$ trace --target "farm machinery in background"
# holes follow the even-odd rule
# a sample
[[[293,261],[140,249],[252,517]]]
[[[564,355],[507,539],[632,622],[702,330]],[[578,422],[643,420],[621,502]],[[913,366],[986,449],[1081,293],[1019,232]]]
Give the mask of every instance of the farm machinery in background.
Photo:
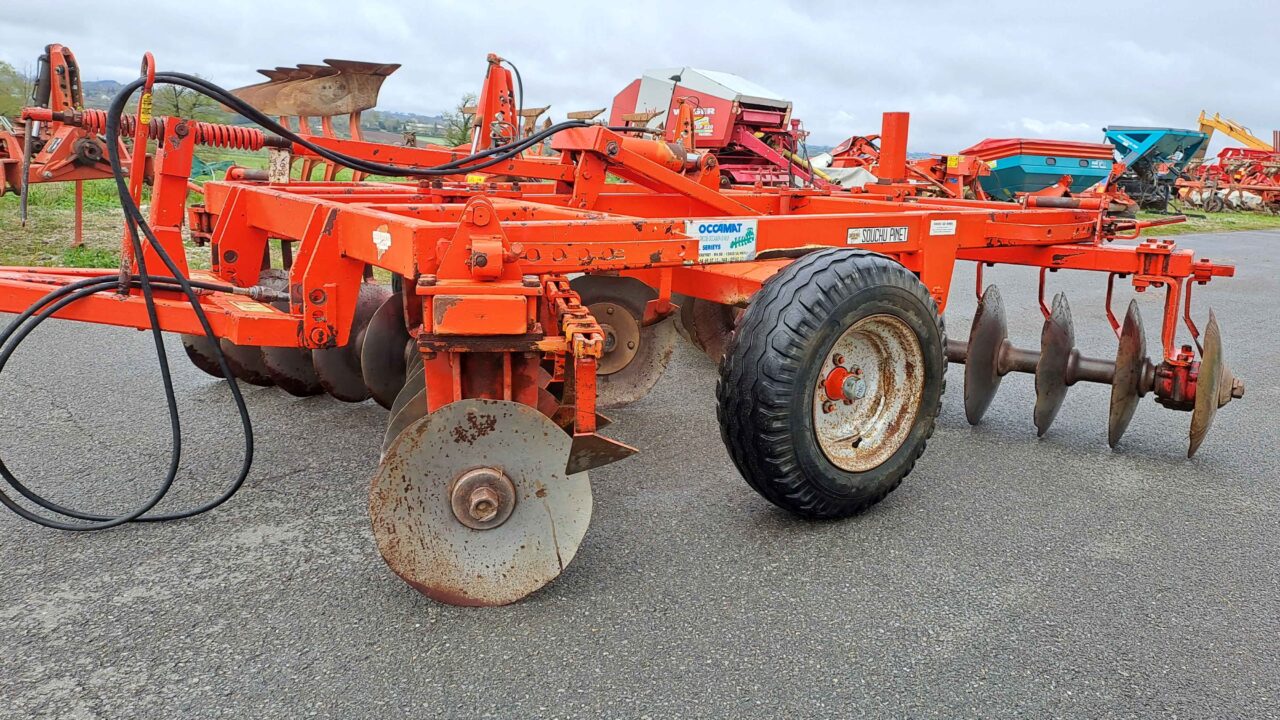
[[[792,103],[773,92],[735,74],[689,67],[649,70],[629,84],[614,97],[608,122],[613,126],[632,125],[664,131],[667,142],[681,141],[676,121],[685,103],[693,107],[692,145],[696,150],[713,153],[719,163],[721,181],[725,186],[762,184],[770,186],[800,184],[826,186],[827,177],[811,168],[805,144],[806,134],[799,121],[791,117]]]
[[[86,107],[81,70],[71,49],[59,44],[49,44],[38,59],[31,106],[46,111],[37,119],[19,119],[17,126],[0,127],[0,195],[19,193],[24,223],[28,212],[28,196],[31,184],[70,182],[75,183],[73,247],[83,245],[83,182],[112,178],[105,142],[105,112]],[[267,82],[241,89],[246,99],[264,112],[278,117],[286,124],[313,132],[312,123],[318,120],[322,137],[338,137],[332,118],[341,115],[348,117],[349,137],[359,141],[361,112],[375,107],[382,82],[400,65],[325,59],[325,65],[303,65],[258,71],[270,78]],[[259,149],[240,140],[249,134],[233,125],[202,123],[205,131],[222,135],[214,145],[226,149]],[[301,161],[301,178],[312,178],[317,168],[323,168],[323,179],[332,179],[337,169],[333,164],[309,159]],[[150,156],[141,166],[146,184],[153,180]],[[191,181],[187,189],[200,195],[202,187]],[[130,152],[127,142],[120,151]]]
[[[685,67],[649,70],[614,96],[610,124],[639,126],[662,132],[669,143],[682,139],[672,122],[685,104],[692,105],[695,121],[692,138],[693,148],[714,154],[721,168],[721,181],[727,188],[734,185],[839,188],[899,198],[906,195],[1010,201],[1030,193],[1066,197],[1110,194],[1114,209],[1130,207],[1128,199],[1107,184],[1113,160],[1110,145],[1017,139],[987,140],[957,154],[908,158],[904,145],[885,155],[881,148],[882,137],[907,137],[908,114],[886,112],[881,134],[850,137],[828,153],[810,158],[802,124],[792,116],[792,102],[774,92],[732,73]]]
[[[29,189],[32,184],[73,181],[75,188],[74,246],[83,245],[83,181],[111,178],[104,138],[84,127],[54,119],[44,121],[19,119],[17,125],[0,128],[0,196],[10,193],[20,194],[22,220],[26,220]],[[59,44],[49,44],[39,57],[31,100],[35,106],[60,116],[85,111],[84,94],[80,69],[72,50]]]
[[[490,55],[471,148],[397,147],[288,128],[229,92],[189,75],[157,72],[148,54],[140,78],[128,84],[103,116],[42,108],[24,110],[27,121],[59,121],[103,131],[126,218],[120,269],[0,267],[0,312],[19,313],[0,336],[0,368],[29,332],[49,317],[152,331],[177,443],[182,434],[161,332],[179,333],[194,365],[227,381],[246,433],[246,461],[223,495],[186,513],[155,513],[182,461],[177,453],[155,496],[128,514],[114,516],[63,506],[37,494],[0,462],[0,475],[18,495],[0,492],[0,503],[29,520],[68,530],[106,529],[128,522],[189,517],[230,499],[250,472],[252,431],[238,381],[356,403],[371,399],[390,410],[368,503],[373,536],[387,565],[411,586],[439,602],[496,606],[525,597],[563,573],[586,533],[592,510],[589,471],[637,452],[601,433],[609,421],[598,411],[640,399],[655,385],[671,355],[685,297],[707,310],[682,330],[718,362],[718,418],[729,456],[750,487],[772,503],[804,518],[847,518],[882,500],[910,472],[935,427],[948,363],[962,363],[965,417],[978,424],[1008,372],[1035,376],[1034,426],[1047,434],[1071,385],[1087,381],[1110,386],[1107,443],[1116,447],[1145,395],[1166,408],[1191,412],[1188,456],[1200,449],[1219,409],[1245,390],[1227,367],[1218,320],[1194,321],[1192,289],[1234,274],[1234,267],[1137,233],[1155,223],[1110,216],[1101,198],[1027,196],[1021,204],[922,195],[906,177],[907,116],[888,113],[878,147],[880,171],[903,182],[877,180],[858,193],[822,186],[733,185],[716,155],[698,147],[697,105],[681,102],[658,138],[653,128],[570,120],[527,134],[511,120],[520,114],[508,62]],[[1066,294],[1049,295],[1051,272],[1100,272],[1108,287],[1105,311],[1119,343],[1113,359],[1081,355]],[[983,285],[983,269],[1003,264],[1039,269],[1040,349],[1013,345],[999,289]],[[162,83],[206,93],[264,128],[233,128],[149,115],[150,93]],[[194,148],[230,142],[267,153],[267,171],[231,167],[224,180],[207,182],[202,203],[186,207]],[[978,304],[967,342],[942,330],[957,261],[976,263]],[[1118,279],[1137,291],[1163,293],[1158,346],[1148,358],[1146,328],[1135,299],[1118,318],[1113,309]],[[292,163],[311,160],[404,181],[300,180],[289,176]],[[183,216],[209,253],[209,270],[191,270],[181,234]],[[150,208],[138,208],[148,139],[156,140]],[[136,118],[123,114],[128,96],[142,91]],[[120,134],[132,135],[132,156],[124,157]],[[392,276],[390,285],[378,283],[375,267]],[[319,90],[294,87],[311,102]],[[557,155],[536,152],[548,140]]]
[[[1216,113],[1211,116],[1202,111],[1198,119],[1201,132],[1206,136],[1206,142],[1196,154],[1193,164],[1178,182],[1179,193],[1183,199],[1210,212],[1228,209],[1259,210],[1280,213],[1280,130],[1274,131],[1271,143],[1256,136],[1247,128]],[[1214,162],[1204,162],[1208,141],[1216,130],[1241,143],[1241,146],[1223,148]]]

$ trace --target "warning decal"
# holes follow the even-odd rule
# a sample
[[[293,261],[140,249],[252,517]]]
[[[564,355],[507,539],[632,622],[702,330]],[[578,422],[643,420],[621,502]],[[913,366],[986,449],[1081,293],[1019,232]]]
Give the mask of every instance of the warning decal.
[[[953,219],[949,220],[932,220],[930,224],[930,235],[936,236],[949,235],[956,235],[957,221]]]

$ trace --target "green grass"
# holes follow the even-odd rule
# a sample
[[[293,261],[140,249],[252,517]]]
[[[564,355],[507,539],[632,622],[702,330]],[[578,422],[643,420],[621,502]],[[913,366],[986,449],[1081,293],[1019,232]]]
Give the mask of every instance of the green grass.
[[[63,252],[57,265],[66,267],[91,268],[118,267],[120,262],[120,254],[117,249],[105,247],[87,246],[71,247]]]
[[[1150,228],[1143,231],[1144,236],[1170,236],[1194,233],[1227,232],[1253,230],[1267,230],[1280,229],[1280,215],[1247,212],[1189,213],[1187,222]],[[1139,220],[1150,220],[1162,218],[1166,216],[1143,212],[1139,214]]]

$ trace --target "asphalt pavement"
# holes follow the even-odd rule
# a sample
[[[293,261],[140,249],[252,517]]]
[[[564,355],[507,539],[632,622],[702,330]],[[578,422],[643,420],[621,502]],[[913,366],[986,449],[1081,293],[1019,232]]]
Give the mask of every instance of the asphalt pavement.
[[[915,470],[884,502],[850,521],[812,523],[794,519],[755,495],[735,472],[721,444],[714,408],[715,367],[683,343],[653,394],[614,415],[610,434],[643,450],[636,458],[594,471],[595,518],[577,557],[560,579],[521,603],[498,609],[463,609],[433,603],[403,584],[380,561],[368,525],[365,499],[387,416],[381,408],[246,388],[257,435],[256,462],[245,488],[224,507],[192,520],[83,534],[49,531],[0,512],[0,717],[102,718],[399,717],[449,718],[1044,717],[1273,717],[1280,706],[1280,383],[1277,379],[1280,232],[1179,237],[1180,244],[1238,265],[1238,275],[1196,290],[1202,320],[1209,305],[1217,309],[1229,364],[1247,383],[1247,396],[1223,409],[1198,456],[1185,459],[1189,417],[1144,400],[1119,449],[1106,447],[1107,387],[1076,385],[1046,438],[1034,434],[1032,377],[1008,376],[981,427],[963,420],[960,367],[953,366],[938,430]],[[0,458],[34,486],[69,505],[119,511],[149,495],[169,460],[168,428],[149,334],[58,322],[36,332],[0,377]],[[183,474],[165,506],[176,509],[208,499],[235,475],[243,451],[226,388],[188,365],[178,351],[174,373],[187,428]],[[1109,358],[1116,344],[1103,316],[1104,277],[1087,273],[1056,273],[1049,286],[1068,292],[1083,353]],[[1040,328],[1034,270],[995,268],[986,278],[1001,285],[1015,344],[1036,347]],[[974,305],[972,267],[959,271],[947,320],[951,334],[965,335]],[[1149,292],[1138,299],[1155,349],[1161,300]]]

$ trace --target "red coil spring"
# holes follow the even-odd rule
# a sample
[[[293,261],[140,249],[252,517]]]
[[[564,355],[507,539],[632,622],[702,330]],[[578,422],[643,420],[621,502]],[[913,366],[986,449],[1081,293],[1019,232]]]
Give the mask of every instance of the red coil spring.
[[[267,138],[260,129],[205,122],[191,122],[195,130],[195,142],[202,145],[233,149],[256,151],[262,149]],[[105,134],[106,130],[107,112],[97,109],[85,109],[81,125],[95,134]],[[137,126],[137,116],[128,114],[121,115],[120,132],[123,137],[130,137],[135,134]],[[163,136],[165,117],[152,117],[148,127],[148,137],[154,141]]]
[[[196,142],[200,144],[225,148],[238,149],[256,151],[262,149],[266,139],[264,133],[256,128],[244,127],[213,123],[201,122],[196,122]]]
[[[106,111],[98,109],[85,109],[82,113],[82,126],[95,134],[106,134],[107,116]],[[135,134],[137,126],[137,115],[121,114],[120,133],[122,137],[129,137]],[[148,126],[148,135],[150,139],[157,139],[162,136],[164,124],[163,118],[153,117]]]

